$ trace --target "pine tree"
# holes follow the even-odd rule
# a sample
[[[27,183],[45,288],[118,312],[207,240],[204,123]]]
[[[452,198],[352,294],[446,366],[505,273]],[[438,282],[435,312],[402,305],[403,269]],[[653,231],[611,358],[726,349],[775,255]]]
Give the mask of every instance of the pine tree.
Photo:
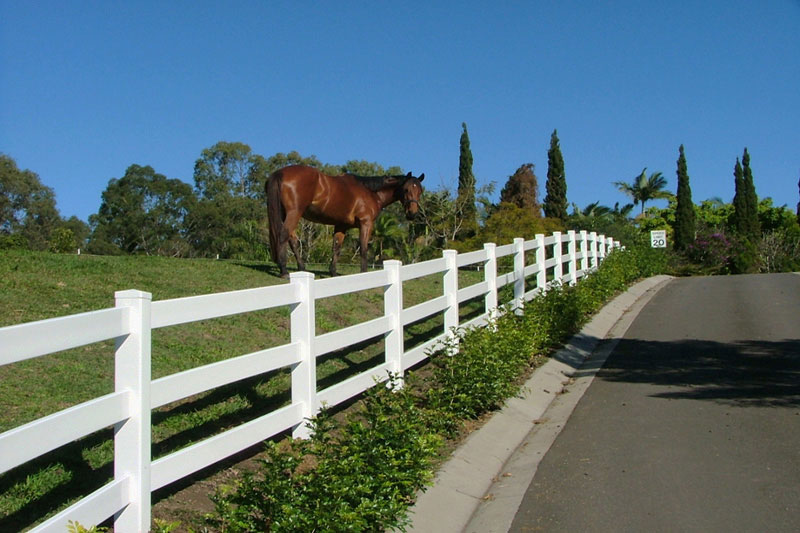
[[[679,146],[679,157],[677,161],[677,176],[678,180],[677,191],[677,200],[674,230],[675,248],[678,250],[685,250],[688,246],[694,242],[696,221],[694,207],[692,200],[687,167],[684,151],[684,145]]]
[[[477,231],[477,210],[475,202],[476,194],[476,181],[472,170],[473,158],[470,148],[470,143],[466,123],[462,123],[463,130],[460,139],[459,175],[458,180],[458,194],[457,203],[461,214],[462,224],[459,234],[459,238],[468,238],[474,235]]]
[[[546,186],[546,196],[544,200],[544,213],[546,217],[557,218],[563,221],[567,220],[567,196],[566,198],[567,187],[565,178],[564,163],[559,144],[559,140],[557,134],[557,130],[554,130],[551,136],[550,148],[548,151],[548,166]]]
[[[520,166],[512,176],[510,176],[500,195],[501,202],[509,202],[523,209],[530,210],[537,217],[541,216],[541,207],[538,200],[538,181],[534,171],[535,166],[531,163],[527,163]]]
[[[753,242],[757,242],[761,235],[760,224],[758,216],[758,198],[755,189],[753,177],[750,165],[750,157],[747,148],[745,148],[742,159],[743,175],[743,183],[745,195],[746,214],[745,233]]]

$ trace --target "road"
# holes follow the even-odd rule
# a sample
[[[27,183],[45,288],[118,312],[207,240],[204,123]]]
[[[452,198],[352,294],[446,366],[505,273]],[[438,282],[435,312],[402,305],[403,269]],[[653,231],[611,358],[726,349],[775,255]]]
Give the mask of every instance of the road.
[[[681,278],[672,280],[640,312],[580,400],[562,431],[540,463],[511,527],[512,532],[547,531],[737,532],[800,531],[800,274]]]

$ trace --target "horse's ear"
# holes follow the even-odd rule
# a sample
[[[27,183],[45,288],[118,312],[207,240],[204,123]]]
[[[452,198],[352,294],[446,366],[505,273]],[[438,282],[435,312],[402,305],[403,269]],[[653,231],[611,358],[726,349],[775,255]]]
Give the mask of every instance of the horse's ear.
[[[406,176],[406,178],[409,178],[413,177],[412,173],[413,172],[409,171]]]
[[[424,173],[420,175],[418,179],[420,182],[424,180],[425,175]]]

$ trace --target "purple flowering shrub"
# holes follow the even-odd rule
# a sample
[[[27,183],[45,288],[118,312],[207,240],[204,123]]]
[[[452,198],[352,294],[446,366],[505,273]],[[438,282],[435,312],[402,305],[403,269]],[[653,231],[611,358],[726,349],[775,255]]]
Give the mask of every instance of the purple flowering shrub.
[[[726,273],[730,272],[730,264],[732,257],[735,253],[735,243],[721,231],[716,231],[713,233],[701,233],[697,235],[694,243],[689,245],[686,250],[686,255],[690,260],[706,269],[708,273]]]

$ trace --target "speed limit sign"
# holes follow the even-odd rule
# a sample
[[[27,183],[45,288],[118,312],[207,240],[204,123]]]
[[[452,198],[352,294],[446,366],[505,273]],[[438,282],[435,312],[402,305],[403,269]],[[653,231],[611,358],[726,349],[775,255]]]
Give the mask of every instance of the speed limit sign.
[[[667,241],[666,230],[652,230],[651,233],[651,248],[667,248]]]

